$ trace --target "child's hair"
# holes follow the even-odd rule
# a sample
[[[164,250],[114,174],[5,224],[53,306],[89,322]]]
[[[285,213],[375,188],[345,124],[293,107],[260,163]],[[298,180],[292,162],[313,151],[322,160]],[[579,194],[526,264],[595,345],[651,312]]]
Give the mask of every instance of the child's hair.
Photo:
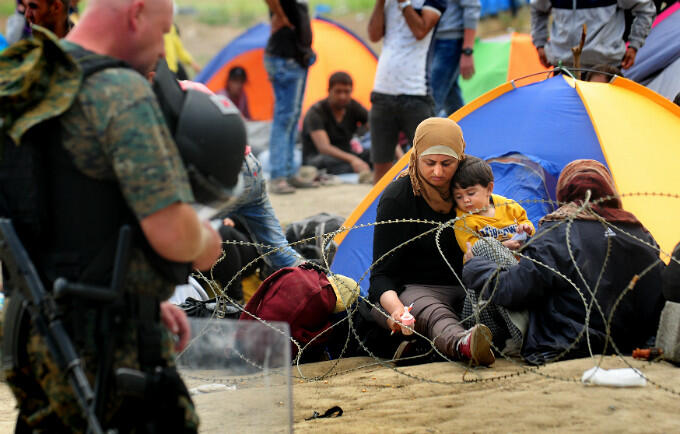
[[[462,188],[464,189],[478,184],[486,188],[494,179],[493,171],[487,162],[477,157],[466,155],[466,157],[460,164],[455,173],[451,184],[456,188]]]

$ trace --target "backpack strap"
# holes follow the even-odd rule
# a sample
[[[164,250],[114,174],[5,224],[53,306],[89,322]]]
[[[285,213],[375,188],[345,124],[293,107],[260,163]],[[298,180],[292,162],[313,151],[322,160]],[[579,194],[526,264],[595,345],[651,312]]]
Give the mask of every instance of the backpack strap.
[[[122,68],[133,69],[130,65],[122,60],[107,56],[98,54],[78,46],[78,47],[72,50],[69,50],[69,54],[76,60],[82,70],[83,80],[100,71],[110,68]]]

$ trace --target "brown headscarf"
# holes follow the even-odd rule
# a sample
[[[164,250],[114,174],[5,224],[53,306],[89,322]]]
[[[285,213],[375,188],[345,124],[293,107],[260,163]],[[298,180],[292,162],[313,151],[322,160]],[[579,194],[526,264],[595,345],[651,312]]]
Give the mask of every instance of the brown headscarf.
[[[442,213],[450,213],[454,203],[450,186],[442,187],[435,187],[419,174],[417,162],[420,157],[426,155],[439,154],[448,155],[460,160],[464,160],[465,143],[461,129],[456,122],[450,119],[433,117],[426,119],[419,124],[415,132],[412,150],[409,163],[408,171],[402,172],[399,177],[408,175],[411,180],[414,196],[422,196],[427,203],[434,211]]]
[[[557,200],[561,202],[569,202],[541,219],[540,224],[546,221],[554,221],[561,220],[571,217],[581,220],[598,220],[597,215],[611,223],[630,223],[642,226],[636,217],[631,213],[622,209],[622,203],[617,194],[613,179],[607,168],[601,163],[594,160],[583,159],[572,161],[562,170],[557,185]],[[590,204],[584,209],[579,211],[589,189],[591,193]],[[606,200],[598,200],[608,196],[614,196]]]

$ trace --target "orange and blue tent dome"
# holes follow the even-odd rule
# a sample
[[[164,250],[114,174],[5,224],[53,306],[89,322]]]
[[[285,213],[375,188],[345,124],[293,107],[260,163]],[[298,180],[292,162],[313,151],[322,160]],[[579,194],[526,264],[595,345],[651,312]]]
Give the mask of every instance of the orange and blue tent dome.
[[[370,94],[377,65],[377,56],[366,43],[348,29],[336,22],[318,17],[311,21],[313,40],[312,47],[317,56],[316,62],[310,67],[302,108],[302,114],[315,102],[327,96],[328,80],[331,74],[340,70],[348,72],[353,78],[353,98],[366,107],[370,107]],[[263,63],[264,50],[270,33],[270,24],[261,23],[252,27],[225,46],[208,64],[195,79],[215,92],[224,88],[229,70],[236,65],[245,68],[248,79],[244,87],[252,120],[271,120],[273,114],[274,94]]]
[[[491,164],[497,179],[494,189],[499,194],[520,201],[554,198],[554,181],[564,166],[572,160],[586,158],[598,160],[606,165],[611,171],[619,193],[623,195],[623,207],[637,216],[657,240],[663,252],[669,252],[680,239],[680,226],[676,223],[680,211],[680,199],[664,197],[680,193],[680,171],[677,166],[680,159],[680,108],[667,99],[632,81],[617,76],[610,84],[578,81],[565,74],[523,86],[516,82],[505,83],[466,105],[451,116],[462,128],[467,145],[467,153],[489,160],[519,156],[516,172],[505,170],[500,182],[498,167]],[[332,271],[358,280],[364,296],[367,292],[370,266],[372,262],[372,225],[341,233],[334,239],[339,245],[331,267]],[[408,152],[368,194],[342,226],[349,228],[375,221],[377,203],[383,190],[408,163]],[[529,209],[523,201],[531,220],[536,221],[547,211],[539,208]],[[539,173],[539,183],[526,181],[527,169]],[[540,188],[523,188],[533,183]]]

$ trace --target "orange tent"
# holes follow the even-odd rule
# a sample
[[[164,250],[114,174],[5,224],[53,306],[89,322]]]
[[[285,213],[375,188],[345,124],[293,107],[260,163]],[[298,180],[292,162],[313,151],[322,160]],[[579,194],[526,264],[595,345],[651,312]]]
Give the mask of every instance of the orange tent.
[[[354,83],[353,98],[368,108],[370,107],[370,94],[377,65],[377,56],[359,37],[341,25],[324,18],[314,18],[311,23],[313,35],[312,47],[317,56],[316,62],[310,67],[302,110],[303,114],[315,102],[327,96],[328,80],[331,74],[340,70],[346,71],[352,76]],[[224,87],[229,70],[236,65],[244,68],[248,77],[245,87],[250,112],[253,120],[271,120],[273,114],[274,94],[263,63],[264,50],[270,31],[270,25],[261,23],[254,26],[232,41],[212,59],[200,74],[196,77],[196,81],[204,83],[213,91],[218,91]]]

